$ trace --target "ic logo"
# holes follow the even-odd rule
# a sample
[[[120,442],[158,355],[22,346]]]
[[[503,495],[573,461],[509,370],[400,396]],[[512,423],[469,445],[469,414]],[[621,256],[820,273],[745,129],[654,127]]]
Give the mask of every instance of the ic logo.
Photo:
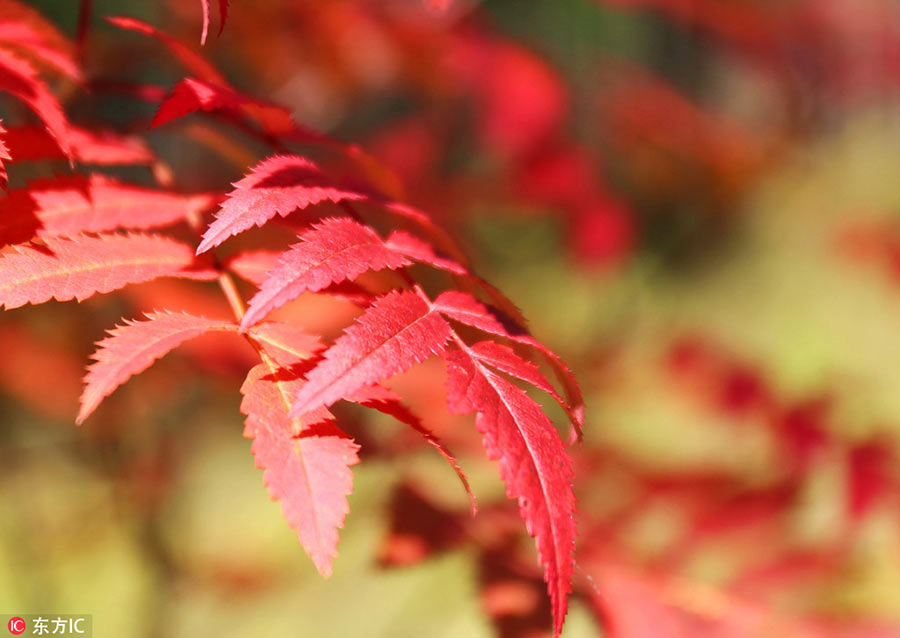
[[[25,620],[20,617],[14,617],[9,620],[8,625],[8,629],[11,634],[15,635],[19,635],[25,632],[26,624]]]

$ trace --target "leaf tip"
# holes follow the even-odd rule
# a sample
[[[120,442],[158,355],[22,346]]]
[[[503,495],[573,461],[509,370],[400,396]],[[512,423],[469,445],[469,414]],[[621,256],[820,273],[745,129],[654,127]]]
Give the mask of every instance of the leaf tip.
[[[95,406],[91,405],[84,397],[82,397],[79,411],[75,419],[76,426],[81,426],[88,417],[93,413]]]
[[[329,579],[333,573],[333,559],[329,556],[321,557],[314,557],[313,560],[315,566],[322,578]]]
[[[202,29],[200,41],[200,45],[204,46],[206,42],[209,30],[210,22],[210,13],[209,0],[201,0],[202,18]]]

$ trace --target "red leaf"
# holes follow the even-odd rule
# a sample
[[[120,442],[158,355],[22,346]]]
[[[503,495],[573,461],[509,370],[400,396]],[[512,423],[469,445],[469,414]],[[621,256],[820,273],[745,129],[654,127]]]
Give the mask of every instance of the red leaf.
[[[243,96],[226,87],[188,77],[177,83],[173,89],[171,94],[159,107],[150,125],[151,129],[171,121],[199,111],[211,111],[226,107],[236,107],[244,101]]]
[[[8,185],[8,177],[6,169],[3,163],[4,160],[8,161],[12,159],[3,137],[0,137],[0,187],[6,189]],[[2,124],[2,120],[0,120],[0,136],[5,136],[7,133]]]
[[[567,607],[567,596],[571,589],[574,544],[576,533],[574,496],[571,483],[573,472],[562,442],[552,424],[539,405],[521,389],[486,368],[469,354],[455,350],[444,355],[448,366],[448,407],[454,413],[477,412],[476,426],[483,435],[485,448],[490,459],[499,460],[501,476],[506,483],[508,498],[516,498],[529,534],[535,537],[540,561],[543,565],[554,617],[556,635],[560,634]]]
[[[308,374],[308,382],[299,392],[291,410],[291,415],[302,415],[321,407],[327,407],[362,388],[405,370],[433,354],[443,351],[451,334],[451,327],[427,303],[411,291],[392,291],[375,301],[324,355],[324,360]]]
[[[32,66],[27,62],[0,48],[0,90],[5,90],[24,102],[41,119],[48,130],[56,139],[60,147],[68,157],[72,154],[68,133],[69,125],[58,101],[49,91]]]
[[[156,127],[198,111],[212,112],[221,109],[238,110],[256,120],[264,130],[274,133],[284,133],[297,128],[289,111],[283,107],[255,99],[242,94],[228,86],[189,77],[177,82],[171,94],[160,106],[150,126]]]
[[[81,407],[75,423],[81,424],[107,396],[131,377],[147,369],[157,360],[184,342],[212,330],[235,331],[234,323],[208,319],[187,314],[164,311],[149,313],[146,321],[130,321],[109,331],[107,337],[97,343],[98,348],[91,357],[96,361],[89,368],[85,380],[85,386],[80,401]]]
[[[279,265],[268,274],[259,291],[251,300],[240,327],[245,330],[275,309],[296,298],[303,293],[320,291],[337,282],[354,279],[367,270],[394,269],[412,264],[404,256],[388,248],[376,232],[369,227],[348,218],[326,218],[301,235],[301,242],[292,246],[281,256]]]
[[[0,243],[22,243],[33,238],[107,231],[119,228],[144,229],[167,226],[195,215],[210,207],[214,200],[210,195],[183,195],[120,183],[106,176],[95,174],[87,177],[79,175],[34,182],[26,188],[11,191],[7,200],[0,203]]]
[[[80,163],[100,165],[145,165],[153,163],[155,159],[153,152],[140,138],[131,136],[122,136],[107,130],[92,130],[69,125],[69,137],[74,158]],[[62,159],[66,157],[53,137],[40,127],[34,126],[21,126],[10,129],[7,136],[8,145],[16,161],[35,161],[51,159]]]
[[[38,12],[23,4],[9,0],[0,0],[0,43],[38,62],[51,67],[75,81],[81,81],[81,73],[72,55],[72,46],[65,36]]]
[[[228,16],[228,6],[229,0],[219,0],[220,21],[220,25],[219,34],[221,34],[224,29]]]
[[[227,84],[225,77],[198,53],[169,35],[142,21],[134,18],[122,16],[106,17],[107,21],[120,28],[127,30],[135,31],[154,38],[164,45],[181,63],[190,73],[204,80],[223,85]]]
[[[209,0],[201,0],[201,5],[203,18],[203,22],[201,38],[201,45],[204,45],[206,41],[209,29],[210,19],[210,7]],[[228,0],[219,0],[218,4],[220,13],[220,23],[219,34],[221,34],[224,28],[227,19],[228,5]]]
[[[189,246],[167,237],[135,233],[123,235],[80,236],[72,238],[46,238],[44,247],[26,245],[16,246],[0,255],[0,303],[10,310],[28,303],[36,304],[45,302],[53,298],[63,302],[73,298],[81,301],[97,293],[106,293],[132,283],[148,281],[164,276],[177,276],[198,279],[215,279],[217,274],[214,270],[192,269],[194,259]]]
[[[457,291],[448,291],[438,296],[434,303],[434,307],[447,317],[489,333],[502,336],[527,346],[543,355],[554,371],[555,375],[562,385],[566,394],[566,401],[560,403],[567,413],[574,427],[579,434],[584,422],[584,398],[575,376],[558,355],[527,333],[523,334],[520,327],[509,321],[500,322],[504,317],[492,311],[470,294]],[[554,398],[559,400],[558,396],[554,394]],[[511,324],[509,328],[504,324]]]
[[[228,238],[255,226],[261,226],[277,215],[285,217],[295,210],[306,208],[324,201],[340,202],[361,200],[367,197],[361,193],[337,187],[311,160],[295,155],[276,155],[262,161],[250,173],[234,184],[234,189],[228,196],[214,222],[209,226],[197,250],[198,255],[220,244]]]
[[[338,531],[342,526],[349,507],[346,496],[352,491],[352,473],[348,467],[358,462],[358,446],[333,425],[306,426],[296,419],[292,420],[288,415],[291,397],[295,395],[304,383],[298,380],[274,380],[273,371],[262,363],[251,370],[241,389],[243,396],[241,410],[247,417],[244,435],[253,439],[252,450],[258,467],[264,470],[263,480],[272,498],[281,501],[282,511],[290,526],[297,531],[300,542],[322,575],[328,577],[331,573],[333,560],[337,553]]]
[[[248,250],[229,257],[224,260],[225,267],[243,279],[258,286],[265,282],[270,272],[278,267],[280,258],[284,252],[265,250]],[[370,305],[373,299],[374,295],[358,284],[344,281],[328,287],[320,292],[335,298],[344,299],[362,307]]]
[[[200,41],[201,46],[205,45],[208,33],[210,20],[210,11],[209,0],[200,0],[202,12],[202,29]]]

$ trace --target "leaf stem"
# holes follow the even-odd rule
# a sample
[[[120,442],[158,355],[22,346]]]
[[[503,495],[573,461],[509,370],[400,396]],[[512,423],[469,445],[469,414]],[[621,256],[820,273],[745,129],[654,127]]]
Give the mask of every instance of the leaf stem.
[[[237,288],[233,278],[229,272],[222,270],[218,278],[218,283],[230,306],[237,322],[241,321],[245,313],[245,304]]]

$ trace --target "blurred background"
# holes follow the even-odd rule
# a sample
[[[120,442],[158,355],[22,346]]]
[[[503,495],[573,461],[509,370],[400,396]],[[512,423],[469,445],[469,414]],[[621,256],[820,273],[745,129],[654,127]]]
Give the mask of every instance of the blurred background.
[[[886,0],[234,0],[221,36],[216,11],[204,53],[241,91],[288,106],[300,123],[359,145],[387,168],[397,191],[453,230],[482,274],[521,306],[533,330],[573,367],[589,399],[584,443],[572,447],[580,512],[576,591],[563,636],[661,637],[900,636],[900,110],[900,3]],[[212,336],[193,342],[116,392],[81,429],[74,426],[80,382],[93,343],[121,317],[163,307],[228,317],[228,308],[211,285],[163,281],[76,303],[21,308],[0,315],[0,611],[92,614],[95,636],[467,636],[548,636],[552,623],[533,549],[470,420],[446,415],[442,365],[430,360],[392,383],[460,458],[483,510],[470,519],[464,494],[444,460],[394,422],[346,407],[340,415],[363,448],[333,577],[322,581],[265,491],[242,431],[238,389],[254,355]],[[103,15],[137,16],[199,51],[200,2],[96,0],[83,53],[89,91],[59,86],[72,120],[144,135],[155,106],[134,98],[131,83],[169,89],[185,72],[159,42],[106,24]],[[202,114],[149,132],[146,140],[172,167],[180,189],[223,191],[269,150],[243,132]],[[290,309],[312,331],[334,338],[354,314],[349,305],[310,296]],[[71,38],[77,29],[78,2],[30,1]],[[67,169],[45,161],[15,171],[12,184]],[[145,169],[122,169],[129,179],[150,180]]]

